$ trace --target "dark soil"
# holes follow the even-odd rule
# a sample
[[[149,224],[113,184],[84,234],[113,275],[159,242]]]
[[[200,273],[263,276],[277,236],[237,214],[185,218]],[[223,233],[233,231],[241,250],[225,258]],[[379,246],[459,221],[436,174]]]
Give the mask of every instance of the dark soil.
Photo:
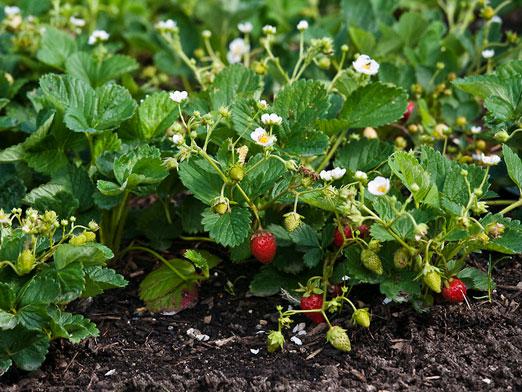
[[[0,391],[116,390],[121,391],[360,391],[409,390],[479,391],[483,390],[522,391],[522,319],[519,304],[522,300],[520,261],[514,261],[494,274],[499,285],[492,303],[470,297],[470,308],[465,304],[456,305],[440,304],[434,306],[431,313],[419,314],[406,305],[382,304],[382,296],[368,287],[362,297],[375,299],[370,305],[374,316],[370,330],[351,327],[345,315],[334,322],[348,328],[353,350],[347,354],[340,353],[325,343],[323,326],[315,327],[308,323],[302,347],[289,342],[283,352],[272,354],[266,352],[264,331],[275,327],[275,303],[285,303],[281,298],[254,298],[246,296],[248,279],[238,279],[235,296],[224,291],[225,281],[236,279],[242,271],[219,271],[217,276],[203,287],[199,305],[174,316],[152,315],[144,311],[137,297],[136,278],[126,290],[112,291],[87,303],[75,305],[99,325],[100,336],[78,345],[55,342],[43,367],[30,374],[12,369],[0,383]],[[185,331],[193,327],[210,336],[209,341],[201,342],[190,338]],[[260,349],[258,354],[251,353],[251,349]]]

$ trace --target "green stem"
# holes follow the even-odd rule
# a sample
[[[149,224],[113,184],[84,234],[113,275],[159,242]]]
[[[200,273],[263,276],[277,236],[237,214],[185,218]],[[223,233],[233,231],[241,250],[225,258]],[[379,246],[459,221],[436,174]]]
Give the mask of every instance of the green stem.
[[[152,255],[162,262],[181,279],[185,281],[187,278],[180,272],[168,261],[162,256],[160,254],[149,248],[140,246],[129,246],[129,247],[125,249],[122,253],[122,254],[133,250],[146,252]]]
[[[319,172],[322,170],[329,164],[330,160],[336,151],[344,140],[347,132],[347,129],[340,134],[335,143],[332,147],[328,153],[323,159],[318,167],[316,171]]]
[[[522,206],[522,196],[518,201],[508,206],[502,210],[501,209],[500,214],[504,215],[505,214],[521,206]]]

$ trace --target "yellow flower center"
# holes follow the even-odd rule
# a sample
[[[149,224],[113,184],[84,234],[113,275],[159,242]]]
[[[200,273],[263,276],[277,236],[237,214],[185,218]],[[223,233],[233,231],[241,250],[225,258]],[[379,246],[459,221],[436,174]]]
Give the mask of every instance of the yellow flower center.
[[[259,143],[265,144],[269,142],[269,136],[266,134],[265,134],[259,137]]]
[[[363,67],[364,69],[369,70],[371,69],[371,62],[368,62],[364,64]]]
[[[387,192],[387,188],[386,184],[382,184],[377,187],[378,192],[382,193],[386,193]]]

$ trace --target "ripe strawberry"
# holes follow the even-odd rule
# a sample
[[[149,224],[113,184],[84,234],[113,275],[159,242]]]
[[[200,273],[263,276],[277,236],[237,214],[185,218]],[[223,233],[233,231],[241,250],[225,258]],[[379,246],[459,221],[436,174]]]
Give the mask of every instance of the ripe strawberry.
[[[271,232],[260,230],[252,235],[250,245],[252,255],[259,261],[264,264],[268,264],[272,262],[275,256],[277,249],[277,245],[276,238]]]
[[[323,305],[323,295],[319,294],[315,294],[313,293],[308,295],[304,294],[300,301],[300,306],[302,310],[308,310],[321,309]],[[308,313],[304,313],[305,316],[317,324],[325,322],[325,320],[322,314],[318,312],[312,312]]]
[[[373,251],[369,249],[364,249],[361,253],[361,260],[363,264],[368,270],[372,271],[378,275],[383,275],[383,268],[381,260],[379,256]]]
[[[367,225],[361,224],[357,229],[359,232],[359,236],[364,239],[368,237],[369,233],[369,228]]]
[[[441,277],[440,275],[437,271],[433,270],[426,273],[423,278],[423,282],[433,291],[437,293],[441,293]]]
[[[454,303],[459,303],[464,301],[465,296],[467,292],[467,288],[465,284],[459,278],[454,277],[445,283],[445,285],[442,289],[442,296],[448,301]]]
[[[351,349],[351,344],[345,329],[338,326],[333,326],[327,333],[326,338],[329,343],[335,348],[341,351],[345,352],[349,352]]]
[[[412,101],[408,101],[407,107],[403,115],[403,121],[407,122],[415,107],[415,103]]]
[[[334,234],[334,245],[339,248],[340,247],[344,244],[344,239],[341,233],[338,228],[337,228]],[[352,238],[353,237],[351,229],[349,226],[345,226],[344,229],[344,236],[348,239]]]

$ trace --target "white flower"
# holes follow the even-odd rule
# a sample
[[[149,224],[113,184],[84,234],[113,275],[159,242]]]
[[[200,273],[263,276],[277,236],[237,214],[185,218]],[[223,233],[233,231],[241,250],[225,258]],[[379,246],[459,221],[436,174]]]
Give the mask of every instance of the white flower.
[[[492,49],[486,49],[481,52],[483,58],[487,59],[491,58],[495,55],[495,51]]]
[[[497,15],[495,15],[491,20],[492,23],[496,23],[501,24],[502,22],[502,18]]]
[[[75,17],[76,16],[71,16],[69,20],[71,24],[72,25],[76,27],[83,27],[86,25],[86,21],[84,19]]]
[[[349,280],[351,278],[347,275],[345,275],[341,277],[341,280],[345,282]]]
[[[497,155],[490,155],[488,156],[483,154],[482,157],[481,161],[486,165],[490,166],[497,165],[501,160],[501,158]]]
[[[15,6],[6,6],[5,5],[4,10],[5,15],[9,17],[14,16],[20,14],[21,11],[19,7]]]
[[[472,126],[471,129],[471,133],[474,134],[479,134],[482,130],[483,129],[479,126]]]
[[[309,25],[307,21],[305,20],[301,20],[297,25],[297,30],[298,30],[302,32],[308,29],[309,27]]]
[[[270,114],[266,113],[261,116],[261,121],[263,124],[270,125],[280,125],[282,122],[282,117],[274,113]]]
[[[266,130],[262,128],[258,127],[250,135],[253,140],[259,145],[260,145],[264,147],[269,147],[273,145],[276,141],[277,140],[276,136],[268,134]]]
[[[242,38],[235,38],[229,45],[229,51],[227,54],[227,59],[230,64],[239,63],[242,59],[244,55],[250,51],[250,45]]]
[[[300,340],[297,336],[292,336],[290,339],[292,342],[299,346],[303,345],[302,344],[301,338]]]
[[[373,180],[368,183],[368,191],[372,194],[376,196],[381,196],[387,194],[390,189],[390,180],[381,176],[378,176]]]
[[[175,145],[181,145],[184,141],[184,136],[182,134],[178,133],[177,133],[172,136],[172,140]]]
[[[276,27],[275,27],[271,25],[265,25],[262,29],[263,33],[266,35],[272,35],[276,34]]]
[[[245,34],[252,32],[253,28],[253,24],[250,22],[248,22],[238,23],[237,27],[239,31]]]
[[[187,100],[188,96],[188,95],[187,91],[181,91],[175,90],[177,91],[171,92],[169,94],[170,99],[179,104],[184,101]]]
[[[343,177],[346,172],[346,169],[345,169],[337,167],[331,170],[322,170],[319,174],[320,178],[325,181],[328,181],[337,180]]]
[[[259,109],[260,109],[264,110],[268,108],[268,104],[266,100],[260,100],[257,105]]]
[[[368,178],[367,174],[365,172],[357,170],[354,175],[354,178],[359,181],[366,181]]]
[[[177,22],[171,19],[161,21],[157,22],[155,26],[157,30],[167,32],[176,32],[178,28],[177,27]]]
[[[362,73],[368,75],[376,75],[379,70],[379,63],[372,59],[367,55],[360,55],[352,64],[354,68],[357,72]]]
[[[109,39],[110,35],[106,31],[102,30],[96,30],[94,31],[93,31],[88,40],[88,45],[93,45],[99,42],[107,41]]]

